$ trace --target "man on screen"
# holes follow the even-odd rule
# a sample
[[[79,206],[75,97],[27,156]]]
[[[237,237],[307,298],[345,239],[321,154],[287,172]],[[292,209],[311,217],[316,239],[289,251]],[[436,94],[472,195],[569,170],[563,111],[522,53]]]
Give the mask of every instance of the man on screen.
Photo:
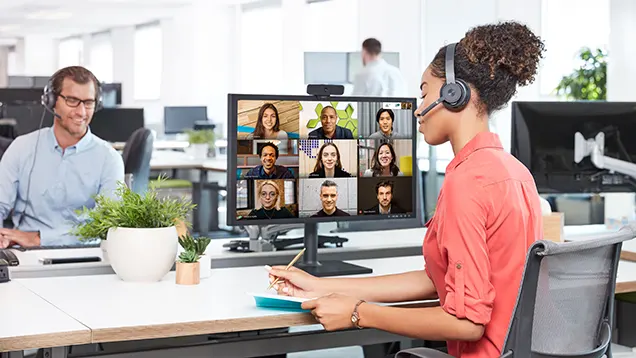
[[[392,202],[393,188],[394,185],[392,181],[380,181],[376,186],[376,196],[379,204],[374,206],[364,211],[364,214],[369,215],[378,214],[382,215],[393,214],[398,214],[405,213],[405,210],[404,210],[396,204]]]
[[[311,217],[343,216],[349,216],[351,215],[337,208],[336,203],[337,205],[338,193],[337,185],[334,181],[326,180],[321,184],[320,194],[320,198],[322,205],[322,209]]]
[[[312,131],[307,136],[312,139],[353,139],[353,135],[350,129],[337,126],[338,119],[337,113],[335,108],[331,106],[324,106],[320,114],[321,127]]]
[[[244,174],[243,179],[293,179],[294,177],[292,172],[284,166],[276,165],[276,161],[279,156],[279,149],[274,143],[267,143],[261,147],[259,151],[259,155],[262,165],[259,165],[251,169],[246,173]]]

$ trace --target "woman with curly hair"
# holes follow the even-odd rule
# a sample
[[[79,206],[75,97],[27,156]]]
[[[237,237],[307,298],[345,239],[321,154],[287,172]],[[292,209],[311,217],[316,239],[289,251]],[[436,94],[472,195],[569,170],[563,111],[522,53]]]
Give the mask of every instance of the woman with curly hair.
[[[434,216],[428,223],[423,245],[425,268],[416,271],[379,277],[323,279],[312,276],[298,269],[286,270],[282,267],[268,268],[271,280],[279,276],[284,280],[275,287],[280,294],[312,298],[303,302],[302,307],[309,310],[327,330],[343,329],[353,326],[373,328],[425,340],[446,340],[449,354],[454,357],[479,358],[500,356],[515,305],[523,273],[527,251],[533,242],[542,238],[542,219],[538,193],[532,176],[524,165],[504,150],[497,135],[489,131],[488,120],[491,113],[503,108],[516,92],[517,87],[533,82],[544,47],[542,41],[525,26],[514,21],[474,27],[459,42],[441,48],[421,77],[422,105],[415,111],[419,118],[419,130],[430,145],[439,145],[450,140],[455,156],[447,168]],[[421,308],[401,308],[374,304],[366,302],[400,302],[439,298],[440,306]],[[454,60],[454,70],[446,67],[450,57]]]

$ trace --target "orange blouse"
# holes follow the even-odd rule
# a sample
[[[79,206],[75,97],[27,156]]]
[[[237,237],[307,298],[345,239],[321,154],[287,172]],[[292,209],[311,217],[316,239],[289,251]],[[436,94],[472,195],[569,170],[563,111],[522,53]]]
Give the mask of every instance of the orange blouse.
[[[436,287],[442,308],[450,314],[485,326],[484,336],[477,342],[447,341],[449,354],[455,357],[470,358],[498,357],[501,352],[517,297],[522,276],[527,252],[532,243],[543,236],[542,217],[538,193],[533,178],[525,166],[504,150],[497,134],[485,132],[477,135],[460,151],[447,167],[444,181],[438,200],[434,217],[428,221],[423,247],[427,273]]]

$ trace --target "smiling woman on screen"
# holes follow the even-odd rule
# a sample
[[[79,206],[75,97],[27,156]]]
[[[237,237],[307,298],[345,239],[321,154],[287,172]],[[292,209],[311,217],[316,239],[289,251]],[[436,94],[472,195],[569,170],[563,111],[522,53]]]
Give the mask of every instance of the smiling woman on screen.
[[[439,145],[450,141],[455,157],[447,167],[435,215],[428,223],[423,246],[425,266],[422,270],[380,277],[323,279],[314,277],[297,269],[287,271],[280,267],[268,268],[271,280],[278,276],[285,280],[275,286],[280,294],[314,298],[303,303],[327,330],[349,328],[353,325],[378,329],[424,340],[446,340],[449,354],[455,357],[495,357],[500,355],[515,304],[524,268],[526,253],[531,244],[542,237],[542,218],[538,192],[532,176],[524,165],[504,150],[497,135],[489,131],[488,120],[492,112],[502,109],[510,100],[518,88],[533,81],[544,47],[542,41],[525,26],[514,21],[473,27],[459,43],[441,47],[421,77],[422,104],[415,113],[419,118],[419,130],[429,145]],[[378,305],[365,302],[399,302],[437,298],[440,306],[423,308],[401,308]]]

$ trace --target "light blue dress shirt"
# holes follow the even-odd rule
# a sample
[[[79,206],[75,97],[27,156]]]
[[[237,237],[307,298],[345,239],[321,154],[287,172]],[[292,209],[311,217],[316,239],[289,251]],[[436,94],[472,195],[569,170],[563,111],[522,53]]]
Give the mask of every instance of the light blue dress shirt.
[[[119,182],[124,182],[124,166],[122,156],[103,140],[89,132],[75,145],[62,150],[58,143],[53,131],[53,127],[47,127],[16,138],[9,147],[0,161],[0,215],[3,219],[12,214],[12,220],[16,229],[24,231],[40,231],[41,245],[70,245],[79,244],[78,239],[69,233],[75,224],[83,220],[76,211],[84,207],[91,208],[95,206],[94,197],[98,194],[113,196]],[[27,189],[30,174],[30,189],[27,199]],[[24,217],[20,225],[20,219],[24,212]]]

